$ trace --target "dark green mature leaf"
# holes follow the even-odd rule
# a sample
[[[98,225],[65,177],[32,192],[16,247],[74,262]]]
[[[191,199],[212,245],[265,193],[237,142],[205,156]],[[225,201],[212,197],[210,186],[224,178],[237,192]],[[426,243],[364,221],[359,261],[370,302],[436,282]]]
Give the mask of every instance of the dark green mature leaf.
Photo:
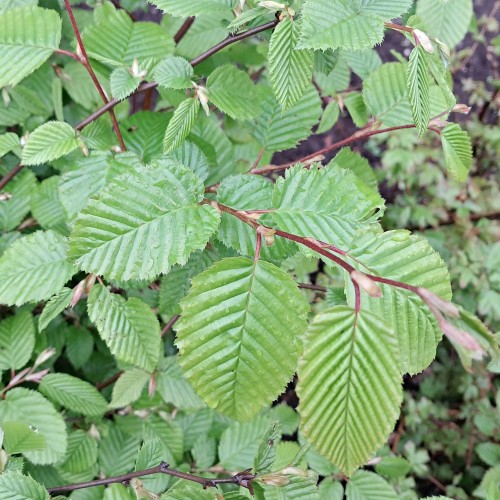
[[[450,124],[444,128],[441,135],[444,154],[448,171],[451,177],[455,180],[461,182],[465,181],[467,177],[472,164],[472,148],[470,136],[466,132],[462,130],[458,124]]]
[[[185,263],[191,252],[204,248],[210,236],[218,226],[219,216],[213,207],[206,205],[198,206],[204,195],[203,183],[188,168],[173,164],[170,168],[158,170],[139,169],[134,175],[125,175],[116,179],[94,197],[79,215],[70,239],[70,255],[82,269],[114,279],[128,280],[133,279],[152,279],[159,274],[168,272],[172,265]]]
[[[21,472],[11,471],[7,471],[0,475],[0,497],[6,500],[49,500],[49,495],[46,489],[29,476],[22,475]]]
[[[54,464],[63,458],[67,447],[67,439],[65,423],[60,413],[40,393],[23,388],[15,388],[7,392],[4,400],[0,401],[0,424],[2,425],[8,422],[24,423],[44,437],[46,441],[46,449],[27,451],[23,454],[34,464]]]
[[[8,10],[4,12],[0,11],[0,66],[2,70],[0,74],[0,88],[7,85],[14,86],[42,65],[59,46],[61,35],[61,20],[58,14],[53,10],[28,6],[23,8]]]
[[[305,316],[309,307],[293,280],[285,273],[271,264],[261,261],[255,263],[245,258],[229,258],[215,264],[193,280],[193,288],[181,303],[182,311],[181,321],[177,324],[177,345],[181,353],[180,364],[187,378],[207,404],[221,412],[238,420],[249,420],[265,405],[274,399],[293,375],[300,350],[300,337],[305,328]],[[267,382],[265,388],[259,383],[264,377]]]
[[[58,293],[75,272],[74,266],[66,261],[67,245],[66,239],[53,231],[39,231],[17,240],[0,256],[0,303],[12,305],[19,305],[29,302],[36,302],[50,298],[53,294]]]
[[[411,51],[409,62],[407,68],[407,88],[413,116],[420,137],[426,132],[430,118],[430,104],[429,99],[430,81],[427,63],[427,53],[422,45],[418,45]]]
[[[175,111],[173,116],[169,122],[165,134],[163,142],[163,149],[165,153],[167,153],[179,147],[184,141],[192,129],[200,108],[200,101],[196,98],[188,98],[181,103]]]
[[[46,441],[45,437],[32,429],[27,424],[19,422],[4,422],[2,425],[2,430],[4,434],[3,447],[9,454],[15,454],[37,450],[42,450],[46,448]]]
[[[357,314],[349,307],[337,306],[316,316],[309,329],[304,348],[304,354],[299,363],[297,392],[300,398],[299,411],[302,417],[301,429],[304,435],[320,453],[331,460],[346,474],[350,474],[369,460],[375,451],[384,443],[396,422],[402,398],[401,377],[399,372],[397,340],[394,335],[377,316],[370,312],[361,311]]]
[[[0,370],[18,370],[24,367],[29,361],[35,345],[35,329],[32,315],[26,311],[20,311],[14,316],[9,317],[0,322]]]
[[[107,407],[107,402],[94,386],[76,377],[63,373],[51,373],[44,377],[40,385],[40,391],[50,399],[74,412],[88,416],[94,416],[103,415]]]
[[[285,110],[291,107],[300,99],[311,80],[314,58],[313,52],[309,50],[298,50],[295,48],[299,37],[299,26],[296,21],[286,18],[280,22],[274,31],[270,41],[268,58],[269,62],[269,71],[275,94],[283,109]]]
[[[73,290],[69,288],[64,287],[62,290],[52,297],[49,300],[45,305],[43,310],[39,318],[38,322],[38,326],[39,332],[42,332],[55,317],[56,317],[65,309],[70,306],[71,299],[73,295]]]
[[[135,365],[151,373],[155,368],[158,361],[160,349],[160,328],[158,320],[148,305],[139,299],[133,297],[126,300],[121,296],[111,293],[104,287],[96,284],[92,289],[88,301],[88,313],[90,318],[96,325],[100,335],[108,346],[111,352],[118,360]]]

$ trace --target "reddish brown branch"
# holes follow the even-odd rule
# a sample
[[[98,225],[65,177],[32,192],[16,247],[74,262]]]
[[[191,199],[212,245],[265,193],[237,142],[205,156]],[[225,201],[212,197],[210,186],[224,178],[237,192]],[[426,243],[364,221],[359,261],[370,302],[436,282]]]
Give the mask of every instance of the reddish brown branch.
[[[165,336],[167,332],[171,329],[172,329],[176,322],[180,319],[180,315],[178,314],[173,316],[163,328],[161,332],[161,337]]]
[[[174,36],[174,41],[177,45],[178,44],[186,34],[194,22],[196,17],[192,16],[186,19],[177,32]]]
[[[17,174],[23,170],[24,166],[20,163],[19,163],[1,179],[0,180],[0,190],[2,190]]]

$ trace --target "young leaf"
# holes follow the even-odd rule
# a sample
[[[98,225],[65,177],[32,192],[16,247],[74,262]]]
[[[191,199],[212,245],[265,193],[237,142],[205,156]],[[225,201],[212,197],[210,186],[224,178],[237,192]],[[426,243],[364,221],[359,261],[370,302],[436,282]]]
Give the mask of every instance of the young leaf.
[[[159,171],[139,170],[133,175],[125,175],[116,179],[94,197],[79,215],[70,238],[70,255],[82,269],[114,279],[128,280],[135,279],[152,279],[160,273],[167,273],[173,264],[185,264],[191,252],[204,248],[209,238],[219,224],[219,214],[209,205],[198,206],[204,195],[203,183],[188,168],[177,165]]]
[[[16,152],[20,151],[20,143],[19,138],[15,133],[8,132],[0,135],[0,157],[4,156],[8,153],[12,151]]]
[[[386,481],[375,473],[362,470],[364,471],[357,471],[347,483],[346,494],[348,499],[365,500],[397,500],[398,496],[392,486]]]
[[[106,476],[111,476],[128,473],[133,469],[141,439],[135,436],[128,435],[121,431],[118,427],[113,425],[109,430],[109,432],[100,443],[98,451],[98,461],[101,469]]]
[[[258,115],[260,111],[260,103],[256,93],[254,84],[246,72],[244,72],[231,65],[225,65],[216,69],[207,79],[207,88],[209,92],[209,99],[222,111],[234,119],[241,120],[246,120],[251,119]]]
[[[0,475],[0,497],[5,499],[20,500],[49,500],[50,496],[44,487],[38,483],[32,478],[30,476],[26,476],[16,471],[7,471]]]
[[[281,438],[281,429],[278,422],[273,422],[262,437],[254,462],[254,470],[256,474],[266,473],[270,471],[276,457],[276,450]]]
[[[55,295],[51,297],[45,305],[38,321],[38,328],[39,332],[42,332],[54,318],[58,316],[63,310],[69,307],[73,293],[72,289],[64,287]]]
[[[111,74],[110,79],[111,91],[114,98],[122,101],[136,90],[141,82],[141,78],[132,75],[128,68],[124,67],[117,67]]]
[[[368,115],[366,106],[364,102],[362,94],[359,92],[349,92],[344,98],[344,104],[348,111],[354,123],[358,128],[363,128],[366,124],[368,119]]]
[[[227,27],[228,34],[233,34],[239,31],[240,28],[263,15],[270,14],[270,10],[260,7],[256,7],[243,12],[233,19]]]
[[[51,373],[44,377],[40,385],[40,391],[50,399],[74,412],[88,416],[96,416],[103,415],[107,408],[107,402],[94,386],[76,377],[63,373]]]
[[[38,165],[44,163],[49,162],[68,154],[78,147],[78,142],[75,130],[67,123],[52,121],[43,124],[30,134],[22,153],[22,163],[25,165]]]
[[[23,454],[33,463],[43,465],[53,464],[61,460],[65,455],[67,444],[66,425],[60,413],[38,392],[22,388],[15,388],[7,392],[4,400],[0,401],[0,424],[2,425],[8,422],[24,423],[44,437],[46,441],[46,449],[27,451]]]
[[[411,52],[407,69],[407,88],[412,111],[413,118],[420,136],[426,133],[430,117],[429,88],[430,90],[429,72],[427,62],[427,53],[421,45],[417,45]]]
[[[321,134],[327,132],[332,129],[337,122],[339,118],[340,114],[340,107],[336,101],[333,101],[328,104],[323,112],[320,123],[319,124],[316,133]]]
[[[193,69],[187,60],[181,57],[169,57],[156,66],[154,74],[155,81],[162,87],[175,89],[186,89],[192,87]]]
[[[309,329],[304,348],[304,354],[299,363],[297,391],[300,397],[299,412],[302,418],[301,428],[304,435],[320,453],[334,462],[344,473],[349,474],[368,461],[376,450],[385,442],[397,419],[402,398],[401,377],[399,371],[397,341],[393,334],[378,317],[371,313],[362,311],[356,314],[353,309],[343,306],[337,306],[316,316]]]
[[[61,20],[56,11],[37,7],[27,6],[27,7],[9,10],[2,12],[0,6],[0,66],[2,70],[0,74],[0,88],[8,85],[14,86],[42,65],[59,46],[61,35]]]
[[[458,124],[451,124],[443,129],[441,136],[443,150],[448,171],[451,177],[455,180],[459,182],[465,181],[467,177],[472,164],[472,149],[470,137],[466,132],[462,130]]]
[[[20,238],[9,247],[0,258],[0,303],[11,305],[21,305],[27,302],[36,302],[48,299],[54,294],[59,292],[75,272],[74,266],[66,261],[67,242],[64,237],[52,231],[38,231],[30,235]]]
[[[35,345],[35,329],[32,315],[26,311],[21,311],[15,316],[9,317],[0,322],[0,370],[18,370],[24,367],[29,361]]]
[[[232,0],[147,0],[151,3],[168,14],[181,17],[190,16],[196,16],[209,15],[215,12],[229,12],[234,3]]]
[[[300,337],[306,327],[305,316],[309,307],[293,280],[285,273],[271,264],[262,261],[254,262],[245,258],[229,258],[218,262],[193,280],[193,287],[181,304],[182,311],[181,320],[177,324],[177,345],[181,354],[179,362],[186,377],[206,403],[220,412],[238,420],[248,420],[257,414],[260,409],[275,398],[293,375],[300,350]],[[267,382],[264,388],[259,382],[264,378]]]
[[[167,153],[179,147],[184,141],[189,134],[193,126],[198,114],[200,106],[200,101],[196,98],[188,98],[182,102],[175,111],[173,116],[169,122],[165,134],[163,142],[163,149],[165,153]]]
[[[368,186],[378,191],[378,182],[373,169],[366,158],[346,147],[343,147],[340,151],[326,167],[327,169],[330,165],[334,164],[343,169],[350,170]]]
[[[284,110],[289,109],[300,99],[311,80],[314,58],[313,52],[309,50],[298,50],[295,48],[299,37],[299,27],[296,21],[286,18],[280,22],[274,31],[270,41],[268,57],[269,65],[269,70],[274,92],[283,109]]]
[[[133,368],[134,369],[125,370],[113,386],[112,397],[109,407],[112,408],[120,408],[128,405],[139,399],[144,388],[151,377],[151,374],[141,369]]]
[[[158,361],[160,349],[160,328],[158,320],[148,305],[139,299],[133,297],[126,300],[119,295],[110,293],[105,287],[96,284],[92,289],[88,301],[88,313],[90,318],[96,326],[102,339],[106,342],[111,352],[118,360],[135,365],[149,372],[154,370]]]

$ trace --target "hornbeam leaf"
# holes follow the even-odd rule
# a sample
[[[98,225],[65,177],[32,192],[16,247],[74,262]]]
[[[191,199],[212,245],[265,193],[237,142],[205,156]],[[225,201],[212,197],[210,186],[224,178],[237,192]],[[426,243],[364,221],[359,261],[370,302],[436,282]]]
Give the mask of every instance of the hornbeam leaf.
[[[27,6],[2,12],[2,7],[0,7],[0,88],[8,85],[14,86],[42,65],[59,46],[61,35],[61,19],[55,10]]]
[[[387,439],[397,419],[402,398],[401,376],[399,372],[397,340],[381,319],[370,312],[361,311],[356,314],[354,310],[345,306],[337,306],[316,316],[307,333],[303,356],[299,363],[297,392],[300,398],[299,411],[302,418],[301,429],[308,441],[322,454],[348,475],[367,462]]]
[[[2,424],[2,428],[4,435],[3,448],[10,454],[22,453],[27,451],[42,450],[46,448],[46,439],[36,431],[30,428],[27,424],[19,422],[5,422]]]
[[[52,121],[43,124],[30,134],[22,153],[22,163],[25,165],[37,165],[54,160],[70,153],[78,147],[78,142],[75,130],[68,123]]]
[[[74,266],[66,260],[67,242],[64,237],[53,231],[38,231],[32,234],[16,240],[0,257],[0,303],[11,305],[21,305],[27,302],[36,302],[48,299],[54,294],[59,292],[75,272]]]
[[[418,45],[411,52],[407,69],[407,88],[412,111],[413,118],[420,136],[422,136],[427,130],[430,118],[430,108],[429,97],[430,83],[429,72],[427,62],[427,53],[422,45]]]
[[[169,57],[158,64],[155,68],[154,76],[159,85],[167,88],[178,89],[184,89],[192,87],[191,81],[193,77],[193,68],[186,59],[179,57]]]
[[[204,198],[204,188],[202,182],[191,170],[177,164],[158,170],[138,170],[135,174],[119,176],[93,198],[76,219],[74,230],[70,237],[70,255],[82,269],[114,279],[126,280],[137,279],[152,279],[161,273],[167,273],[173,264],[184,264],[192,252],[204,248],[211,235],[218,227],[219,215],[212,206],[197,204]]]
[[[50,496],[44,487],[38,483],[32,478],[30,476],[26,476],[17,471],[5,471],[0,477],[0,497],[5,499],[20,500],[49,500]]]
[[[176,343],[180,351],[179,363],[186,377],[207,404],[218,411],[237,420],[249,420],[265,406],[276,398],[293,375],[301,348],[301,338],[306,326],[305,319],[309,306],[293,280],[283,271],[271,264],[263,261],[254,262],[245,258],[228,258],[217,263],[193,279],[193,287],[181,304],[182,312],[180,322],[176,324],[177,336]]]
[[[200,108],[200,101],[196,98],[188,98],[183,101],[175,111],[173,116],[169,122],[164,136],[163,145],[164,152],[167,153],[177,148],[183,143],[193,127]]]
[[[139,368],[132,368],[134,369],[125,370],[113,386],[112,397],[109,407],[112,408],[117,408],[124,407],[139,399],[144,388],[151,377],[151,374]]]
[[[126,300],[120,296],[109,292],[107,288],[100,285],[94,285],[88,299],[88,313],[90,318],[96,326],[102,339],[106,342],[111,352],[118,360],[135,365],[149,372],[154,370],[158,361],[160,350],[160,328],[158,320],[148,305],[139,299],[133,297]]]
[[[141,82],[141,78],[133,76],[127,67],[117,67],[111,74],[110,79],[111,91],[114,98],[122,101],[136,90]]]
[[[188,16],[194,16],[209,15],[215,12],[230,12],[230,10],[235,4],[235,0],[147,0],[151,3],[168,14],[181,17]]]
[[[446,165],[449,173],[454,180],[461,182],[465,181],[468,175],[472,162],[472,149],[470,137],[466,132],[462,130],[458,124],[450,124],[443,129],[441,136]]]
[[[38,1],[39,0],[3,0],[3,1],[0,5],[0,13],[2,13],[12,9],[17,8],[29,6],[33,6],[37,5]]]
[[[0,370],[8,370],[6,369],[18,370],[24,367],[29,361],[35,345],[35,329],[32,315],[26,311],[20,311],[16,316],[12,316],[5,319],[0,322]]]
[[[397,500],[398,496],[392,486],[384,479],[378,475],[372,472],[361,470],[362,471],[357,471],[347,483],[346,494],[348,499],[353,500]]]
[[[63,373],[51,373],[44,377],[40,385],[40,392],[50,399],[74,412],[88,416],[94,416],[103,415],[107,408],[107,402],[95,387],[91,385],[87,382],[76,377]]]
[[[313,52],[308,50],[297,50],[295,47],[299,37],[299,27],[296,21],[286,18],[280,22],[274,31],[270,41],[268,58],[269,62],[269,71],[275,94],[283,109],[286,110],[293,106],[300,98],[311,80],[314,58]]]

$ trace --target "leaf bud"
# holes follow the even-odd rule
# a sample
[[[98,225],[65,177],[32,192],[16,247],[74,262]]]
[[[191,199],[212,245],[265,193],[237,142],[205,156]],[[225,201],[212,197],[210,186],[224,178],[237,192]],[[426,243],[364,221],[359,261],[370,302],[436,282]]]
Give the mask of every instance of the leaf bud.
[[[382,291],[375,281],[373,280],[367,275],[361,272],[355,270],[350,273],[351,279],[355,282],[367,293],[372,297],[377,298],[382,297]]]

